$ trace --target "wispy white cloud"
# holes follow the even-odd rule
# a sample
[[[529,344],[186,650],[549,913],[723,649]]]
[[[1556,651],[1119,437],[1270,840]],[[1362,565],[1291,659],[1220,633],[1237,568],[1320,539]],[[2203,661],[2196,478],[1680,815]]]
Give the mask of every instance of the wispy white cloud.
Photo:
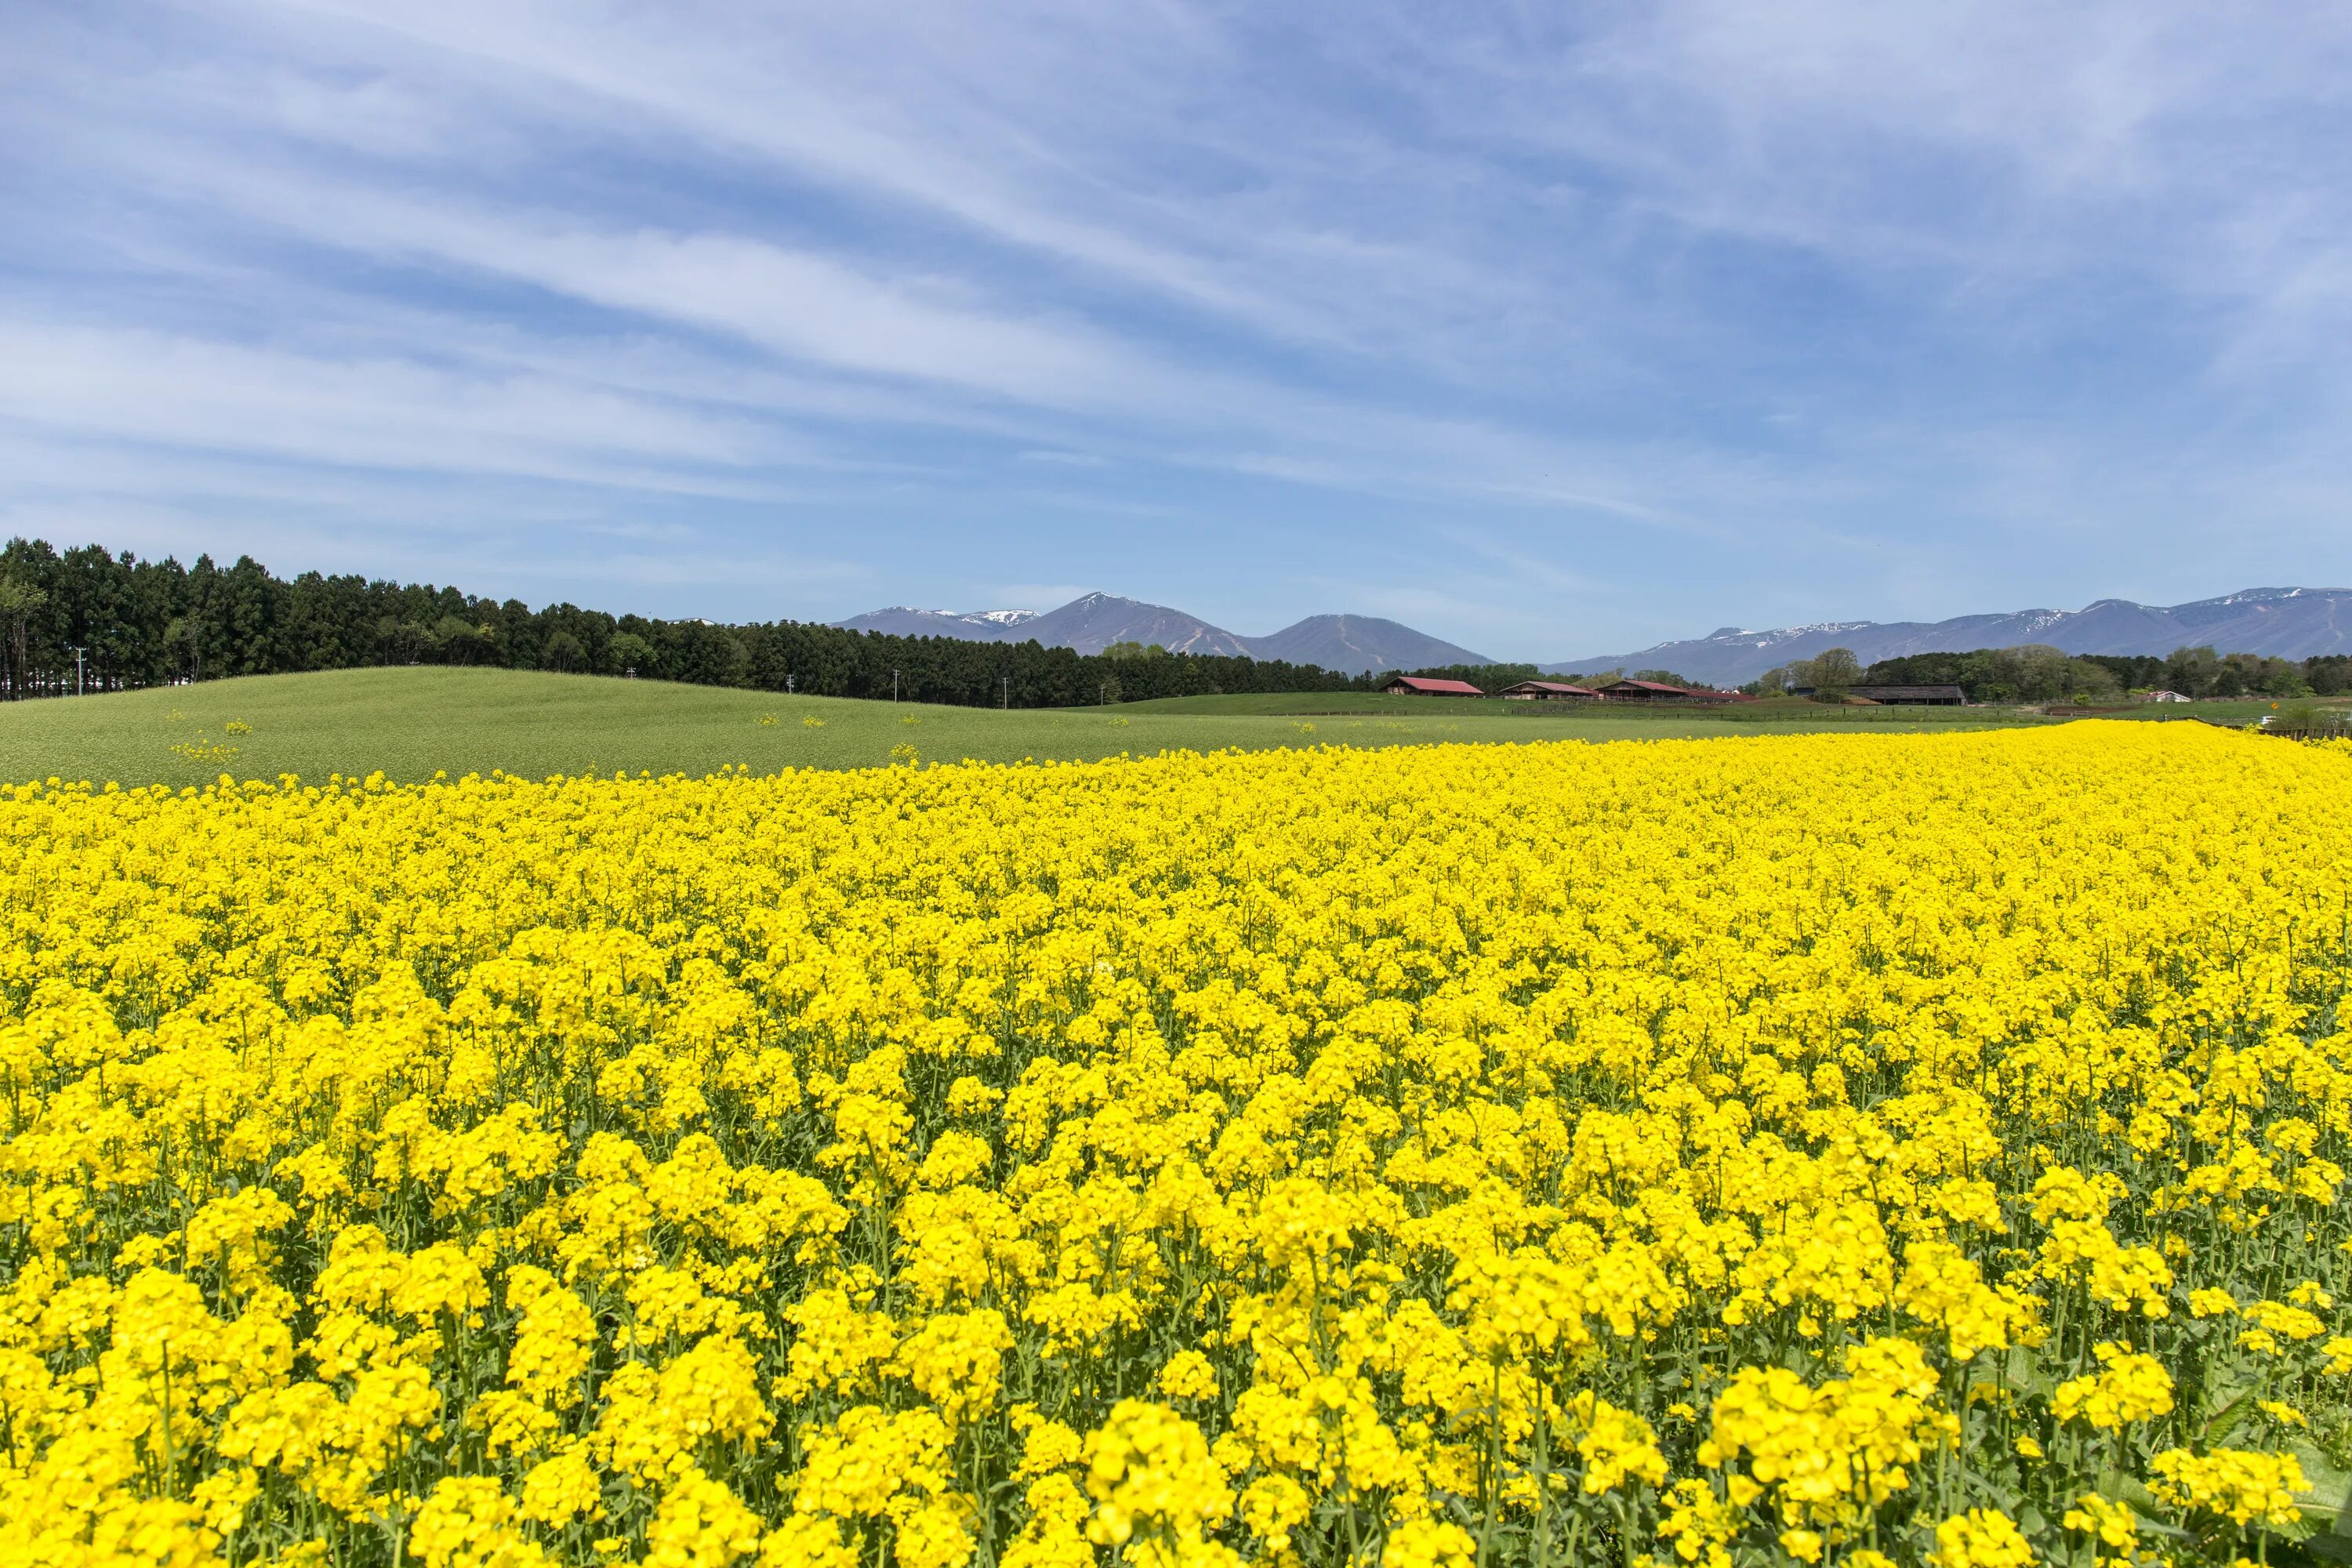
[[[1020,402],[1071,408],[1181,408],[1208,388],[1080,323],[981,308],[968,300],[970,290],[922,280],[893,281],[830,256],[731,235],[578,225],[535,215],[504,216],[438,204],[372,199],[348,192],[297,192],[276,216],[301,225],[306,238],[395,258],[414,258],[492,275],[601,307],[735,337],[798,361],[863,375],[902,377]]]
[[[736,468],[788,458],[789,444],[744,420],[688,412],[529,376],[469,375],[400,360],[330,360],[143,330],[89,329],[0,321],[0,361],[12,368],[0,384],[0,416],[39,427],[200,450],[228,450],[349,466],[508,473],[614,484],[690,488],[682,474],[656,476],[647,459]]]

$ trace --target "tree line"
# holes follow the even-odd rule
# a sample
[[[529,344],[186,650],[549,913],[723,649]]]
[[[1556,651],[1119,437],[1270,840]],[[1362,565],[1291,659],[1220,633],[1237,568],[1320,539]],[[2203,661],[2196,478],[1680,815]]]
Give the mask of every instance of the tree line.
[[[1048,707],[1227,692],[1374,689],[1372,678],[1252,658],[1176,654],[1126,644],[1090,657],[1067,648],[886,635],[792,621],[726,625],[488,599],[448,587],[311,573],[283,580],[247,556],[224,567],[202,554],[190,566],[92,545],[58,551],[44,541],[16,538],[0,553],[0,696],[14,699],[147,687],[228,677],[393,665],[448,664],[629,676],[778,691],[981,706]]]
[[[1461,680],[1475,685],[1490,695],[1524,681],[1538,680],[1595,687],[1627,678],[1684,687],[1701,686],[1667,668],[1643,668],[1629,673],[1621,667],[1590,673],[1555,673],[1528,663],[1497,663],[1480,665],[1451,665],[1423,668],[1399,672],[1414,676]]]
[[[2101,701],[2165,689],[2195,699],[2264,698],[2285,699],[2337,695],[2352,690],[2352,655],[2321,655],[2299,661],[2245,653],[2219,654],[2211,646],[2183,647],[2166,656],[2071,655],[2045,644],[2015,647],[1911,655],[1880,661],[1864,668],[1850,649],[1839,648],[1775,669],[1743,689],[1768,694],[1803,687],[1835,694],[1857,686],[1957,685],[1971,702]]]

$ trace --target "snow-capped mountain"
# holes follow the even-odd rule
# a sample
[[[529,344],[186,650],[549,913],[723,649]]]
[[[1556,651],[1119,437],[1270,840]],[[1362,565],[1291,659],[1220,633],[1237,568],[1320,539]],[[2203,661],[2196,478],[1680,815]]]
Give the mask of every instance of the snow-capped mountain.
[[[1115,643],[1156,644],[1172,652],[1254,657],[1349,672],[1492,662],[1484,657],[1383,617],[1313,616],[1265,637],[1243,637],[1174,608],[1096,592],[1044,614],[1018,610],[958,614],[896,605],[833,624],[845,628],[904,636],[943,636],[980,641],[1029,641],[1094,654]]]
[[[1067,647],[1083,653],[1096,653],[1115,643],[1158,644],[1171,652],[1234,656],[1247,653],[1244,639],[1179,610],[1111,595],[1092,593],[1003,633],[1003,641],[1034,640],[1047,647]]]
[[[1934,623],[1832,622],[1759,631],[1726,626],[1705,637],[1664,643],[1632,653],[1601,655],[1543,665],[1550,673],[1594,673],[1613,668],[1664,668],[1699,681],[1730,685],[1752,679],[1770,668],[1838,647],[1849,647],[1864,664],[1911,654],[2046,644],[2074,654],[2164,655],[2182,646],[2210,645],[2223,652],[2248,652],[2298,659],[2319,654],[2352,652],[2352,589],[2258,588],[2173,606],[2152,606],[2120,599],[2104,599],[2074,611],[2039,608],[2001,615],[1970,615]]]
[[[1765,630],[1734,627],[1719,628],[1701,641],[1744,643],[1762,650],[1776,647],[1793,639],[1819,634],[1836,635],[1865,628],[1874,624],[1867,622],[1831,622]]]

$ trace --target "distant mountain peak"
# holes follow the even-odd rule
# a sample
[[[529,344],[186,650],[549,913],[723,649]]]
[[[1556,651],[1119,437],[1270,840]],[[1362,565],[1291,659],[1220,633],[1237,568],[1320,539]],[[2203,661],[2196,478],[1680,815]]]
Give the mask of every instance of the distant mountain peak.
[[[1350,672],[1487,664],[1492,659],[1384,617],[1327,614],[1307,617],[1267,637],[1248,639],[1253,657]]]

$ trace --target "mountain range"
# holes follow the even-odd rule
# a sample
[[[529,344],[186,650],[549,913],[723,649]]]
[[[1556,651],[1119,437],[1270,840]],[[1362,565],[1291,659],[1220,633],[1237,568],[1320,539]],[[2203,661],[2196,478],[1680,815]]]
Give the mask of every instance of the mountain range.
[[[1037,642],[1095,655],[1114,643],[1156,644],[1176,653],[1235,656],[1312,665],[1349,673],[1494,661],[1386,618],[1339,615],[1315,615],[1265,637],[1242,637],[1175,609],[1095,592],[1051,611],[1002,610],[960,613],[894,605],[832,624],[842,628],[904,636],[941,636],[984,642]]]
[[[1632,653],[1598,655],[1542,665],[1548,673],[1591,673],[1621,668],[1669,669],[1696,682],[1728,686],[1753,679],[1769,669],[1840,646],[1851,649],[1864,665],[1905,655],[2042,644],[2074,654],[2164,655],[2184,646],[2210,645],[2221,652],[2245,652],[2297,659],[2330,653],[2352,653],[2352,589],[2261,588],[2172,606],[2153,606],[2120,599],[2104,599],[2074,611],[2042,609],[1966,616],[1932,623],[1831,622],[1759,631],[1727,626],[1701,638],[1663,643]]]
[[[1602,654],[1542,664],[1547,673],[1595,673],[1614,669],[1664,668],[1703,684],[1735,685],[1836,646],[1850,648],[1864,664],[1910,654],[2045,644],[2073,654],[2164,655],[2183,645],[2297,658],[2352,651],[2352,589],[2258,588],[2168,607],[2106,598],[2074,611],[2045,609],[1965,616],[1931,623],[1839,621],[1759,630],[1727,626],[1702,637],[1666,642],[1629,653]],[[1093,655],[1114,643],[1158,644],[1172,652],[1252,657],[1354,672],[1492,663],[1485,657],[1383,617],[1329,615],[1312,616],[1267,637],[1242,637],[1167,606],[1096,592],[1045,613],[1016,609],[961,613],[895,606],[832,624],[847,629],[993,642],[1035,641]]]

